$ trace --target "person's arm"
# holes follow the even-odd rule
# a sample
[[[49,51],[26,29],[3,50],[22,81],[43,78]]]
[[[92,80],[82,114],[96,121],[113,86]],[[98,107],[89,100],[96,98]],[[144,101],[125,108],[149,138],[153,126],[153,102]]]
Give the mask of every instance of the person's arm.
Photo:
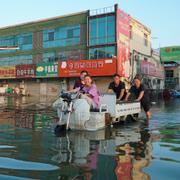
[[[107,93],[113,93],[113,90],[111,89],[109,89],[108,88]]]
[[[66,91],[66,92],[71,93],[75,93],[80,91],[80,87],[77,87],[77,88]]]
[[[118,99],[119,100],[121,100],[124,95],[125,89],[121,89],[120,95]]]
[[[137,99],[136,100],[136,101],[140,101],[144,95],[144,91],[141,91]]]
[[[98,95],[98,91],[96,86],[97,85],[93,84],[90,89],[86,95],[91,98],[92,98]]]
[[[114,84],[110,83],[108,87],[107,93],[113,93],[113,89],[112,85]]]
[[[125,98],[125,101],[127,101],[131,93],[129,92],[128,92]]]

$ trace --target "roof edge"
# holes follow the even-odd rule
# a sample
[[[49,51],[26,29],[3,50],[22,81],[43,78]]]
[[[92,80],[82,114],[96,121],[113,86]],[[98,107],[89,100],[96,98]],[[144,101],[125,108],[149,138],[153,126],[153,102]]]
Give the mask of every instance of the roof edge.
[[[2,27],[0,27],[0,30],[4,30],[10,28],[15,28],[13,27],[28,25],[38,23],[49,21],[54,20],[61,18],[65,18],[66,17],[78,15],[88,13],[89,10],[85,10],[87,11],[76,12],[78,13],[72,13],[70,14],[57,16],[49,18],[36,20],[34,21],[26,22],[18,24],[10,25]]]

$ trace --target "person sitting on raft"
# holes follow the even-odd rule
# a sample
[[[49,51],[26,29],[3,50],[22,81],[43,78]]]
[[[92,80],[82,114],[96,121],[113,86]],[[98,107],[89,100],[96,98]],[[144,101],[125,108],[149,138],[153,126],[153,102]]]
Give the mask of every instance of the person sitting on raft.
[[[80,76],[78,80],[76,80],[74,85],[73,89],[79,88],[79,86],[81,90],[83,88],[85,83],[84,82],[84,77],[89,74],[88,73],[86,70],[84,70],[80,72]]]
[[[84,93],[81,94],[81,98],[82,98],[86,99],[89,105],[94,109],[98,109],[99,107],[100,99],[98,91],[96,85],[94,84],[92,79],[90,75],[86,75],[84,78],[84,86],[80,91],[80,87],[79,90],[79,91]]]

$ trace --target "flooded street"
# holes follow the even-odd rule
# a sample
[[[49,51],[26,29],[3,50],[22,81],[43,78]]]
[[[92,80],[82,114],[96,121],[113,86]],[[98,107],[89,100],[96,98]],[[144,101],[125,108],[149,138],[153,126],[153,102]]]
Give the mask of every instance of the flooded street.
[[[165,103],[162,102],[153,106],[152,110],[153,116],[149,123],[145,123],[144,121],[127,123],[94,132],[76,131],[70,131],[57,137],[54,133],[54,129],[57,118],[56,112],[51,109],[51,104],[49,100],[45,98],[39,99],[35,99],[28,97],[24,98],[4,97],[0,96],[0,179],[52,179],[71,180],[69,179],[79,180],[83,179],[104,180],[125,179],[129,180],[133,179],[142,180],[150,179],[157,180],[161,179],[166,180],[177,180],[180,175],[180,108],[180,99],[175,99]]]

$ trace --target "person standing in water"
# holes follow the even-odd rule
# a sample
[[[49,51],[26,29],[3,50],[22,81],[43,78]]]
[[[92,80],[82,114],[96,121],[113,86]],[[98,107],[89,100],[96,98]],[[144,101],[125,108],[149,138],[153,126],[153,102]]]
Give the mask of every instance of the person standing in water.
[[[141,82],[139,78],[137,77],[135,77],[134,82],[134,84],[130,89],[125,98],[125,101],[127,101],[130,95],[133,94],[135,95],[136,99],[134,100],[139,101],[140,101],[141,105],[143,108],[145,112],[147,119],[150,119],[151,118],[150,105],[150,101],[148,93],[145,89],[143,84]]]

